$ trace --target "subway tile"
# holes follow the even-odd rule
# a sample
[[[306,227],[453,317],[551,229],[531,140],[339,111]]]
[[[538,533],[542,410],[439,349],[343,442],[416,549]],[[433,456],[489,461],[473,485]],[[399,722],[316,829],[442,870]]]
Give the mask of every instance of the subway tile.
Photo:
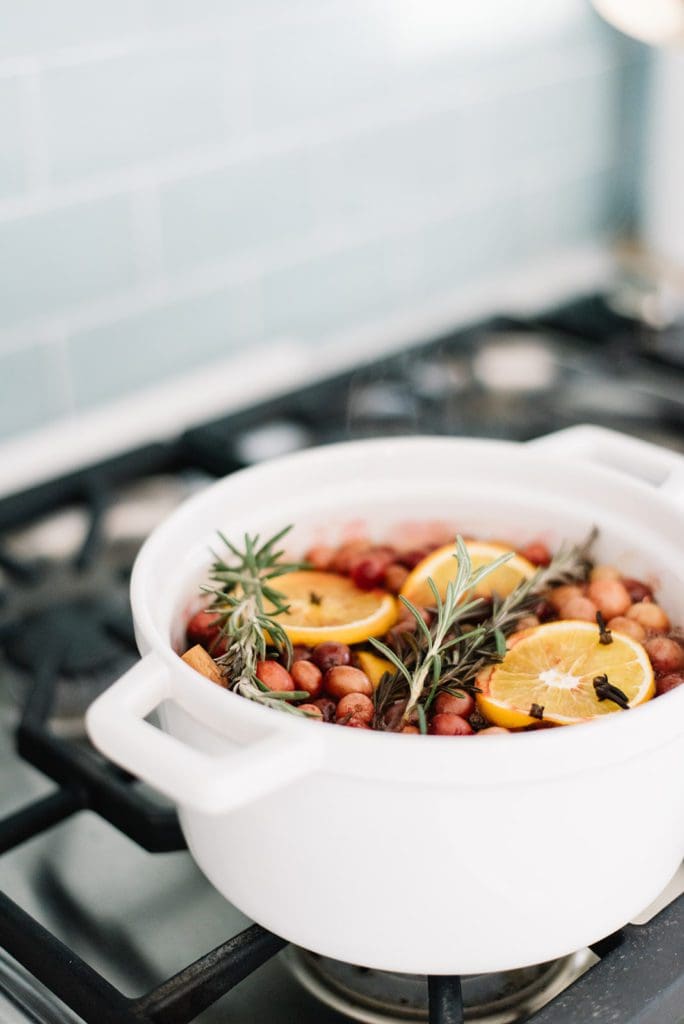
[[[517,237],[521,259],[538,259],[546,253],[565,247],[614,236],[629,211],[620,208],[620,201],[616,193],[617,167],[611,167],[570,182],[554,182],[552,186],[521,199],[516,211]]]
[[[22,128],[21,83],[17,78],[0,80],[0,163],[0,199],[16,194],[24,189],[26,177],[26,170],[24,140]]]
[[[57,182],[72,181],[89,175],[104,174],[150,161],[167,158],[222,142],[230,135],[226,90],[226,56],[220,45],[211,44],[193,45],[186,49],[169,49],[154,53],[138,53],[75,66],[52,68],[44,77],[45,128],[52,175]]]
[[[402,239],[402,246],[414,249],[414,269],[412,285],[412,297],[417,300],[428,300],[430,296],[457,294],[479,279],[492,278],[514,267],[519,254],[514,211],[517,200],[508,199],[474,212],[464,211],[424,225]]]
[[[394,239],[388,238],[329,254],[316,256],[292,266],[266,274],[263,284],[265,337],[289,336],[315,340],[347,327],[391,314],[401,305],[402,297],[401,279],[398,273]]]
[[[143,24],[138,0],[118,0],[114,3],[94,3],[90,0],[6,0],[0,0],[0,57],[14,57],[45,53],[52,54],[64,48],[106,42],[139,30]]]
[[[559,173],[591,171],[609,162],[617,147],[619,127],[619,81],[617,73],[602,71],[559,82],[517,95],[503,97],[490,111],[495,152],[499,161],[510,161],[512,167],[527,169],[533,178],[537,166],[548,176],[550,159],[554,161],[553,171]]]
[[[383,19],[369,6],[365,16],[327,18],[314,8],[309,15],[286,23],[265,21],[246,41],[246,54],[251,70],[250,92],[254,125],[259,131],[280,130],[286,125],[334,116],[341,112],[362,109],[365,102],[383,97],[391,103],[391,88],[397,73],[397,60]]]
[[[129,208],[126,198],[115,198],[56,209],[26,217],[17,217],[0,223],[0,329],[24,320],[60,312],[76,305],[126,290],[134,286],[136,274]]]
[[[160,306],[97,328],[75,334],[67,343],[69,366],[76,406],[82,409],[152,385],[188,370],[200,368],[203,362],[226,356],[255,339],[260,323],[258,287],[250,284],[234,286]]]
[[[420,215],[440,202],[450,208],[456,205],[471,206],[487,201],[493,187],[500,187],[500,179],[493,185],[483,166],[490,153],[489,143],[483,151],[482,136],[488,130],[479,115],[470,109],[458,109],[385,126],[321,147],[312,154],[312,181],[322,221],[351,219],[370,220],[389,217],[400,221]]]
[[[39,426],[68,411],[66,398],[61,388],[62,374],[60,350],[54,346],[31,346],[10,353],[0,354],[0,437],[7,437]]]
[[[299,238],[313,227],[314,215],[307,160],[303,153],[265,158],[256,163],[244,163],[174,183],[162,188],[160,198],[164,252],[167,269],[172,273],[185,271],[194,267],[238,260],[243,255],[248,256],[263,247]]]

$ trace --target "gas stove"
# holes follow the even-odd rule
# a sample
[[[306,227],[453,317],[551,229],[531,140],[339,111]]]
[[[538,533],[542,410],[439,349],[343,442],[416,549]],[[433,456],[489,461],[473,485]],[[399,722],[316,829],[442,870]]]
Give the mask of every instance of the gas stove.
[[[168,442],[151,444],[0,499],[0,780],[0,890],[0,1020],[6,1021],[110,1023],[256,1021],[341,1024],[349,1018],[379,1024],[416,1021],[449,1024],[468,1018],[491,1024],[577,1024],[588,1020],[629,1024],[680,1024],[684,1016],[684,882],[681,876],[638,922],[570,957],[518,971],[460,979],[398,975],[337,963],[296,948],[248,921],[209,886],[188,856],[173,807],[95,753],[82,732],[85,706],[137,659],[126,590],[132,562],[144,537],[178,503],[220,475],[286,451],[356,437],[420,432],[525,439],[588,420],[684,450],[684,372],[636,326],[595,295],[531,319],[494,318],[192,428]]]

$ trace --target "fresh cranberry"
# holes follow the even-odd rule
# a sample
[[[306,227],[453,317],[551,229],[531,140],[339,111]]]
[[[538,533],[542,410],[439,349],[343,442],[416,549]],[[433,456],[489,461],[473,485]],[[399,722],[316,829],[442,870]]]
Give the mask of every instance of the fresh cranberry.
[[[547,545],[540,541],[533,541],[520,550],[519,554],[521,555],[534,565],[539,566],[547,566],[551,560],[551,554]]]
[[[349,665],[351,660],[351,651],[348,645],[330,641],[324,642],[315,646],[312,653],[312,660],[323,673],[336,666]]]
[[[631,578],[623,578],[622,583],[629,595],[631,602],[636,604],[645,600],[653,600],[653,591],[651,587],[639,580]]]
[[[394,554],[380,551],[369,553],[357,562],[351,572],[351,578],[356,586],[364,590],[369,590],[379,587],[383,584],[387,568],[394,560]]]

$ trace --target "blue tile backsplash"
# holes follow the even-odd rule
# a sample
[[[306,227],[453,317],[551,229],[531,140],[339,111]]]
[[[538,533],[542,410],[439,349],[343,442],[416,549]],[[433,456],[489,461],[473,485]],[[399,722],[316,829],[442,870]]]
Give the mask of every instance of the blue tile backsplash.
[[[481,20],[477,36],[459,5],[438,0],[293,0],[289,5],[273,0],[107,0],[96,5],[85,0],[0,0],[0,437],[10,436],[130,393],[248,346],[286,335],[314,345],[340,331],[396,318],[419,304],[441,303],[476,283],[585,243],[603,242],[630,230],[635,217],[646,51],[605,27],[582,0],[547,0],[526,23],[507,17],[507,35]],[[491,7],[491,25],[510,9],[506,0],[483,0],[476,13]]]

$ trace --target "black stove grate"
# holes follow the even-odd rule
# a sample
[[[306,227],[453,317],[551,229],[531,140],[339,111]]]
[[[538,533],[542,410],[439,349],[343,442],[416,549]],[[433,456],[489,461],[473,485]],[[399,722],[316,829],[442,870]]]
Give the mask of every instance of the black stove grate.
[[[70,628],[57,583],[54,608],[42,608],[40,658],[29,647],[17,647],[17,622],[6,609],[12,605],[0,595],[0,644],[31,676],[16,737],[18,753],[56,783],[55,791],[0,820],[0,854],[8,851],[82,810],[94,811],[149,852],[167,852],[186,848],[176,815],[142,792],[133,779],[83,743],[56,734],[50,724],[58,675],[98,657],[97,638],[105,627],[118,646],[134,650],[130,627],[113,624],[108,607],[92,606],[91,650],[65,649],[65,634]],[[323,443],[359,433],[348,417],[349,395],[363,385],[359,374],[347,374],[189,431],[175,443],[150,445],[0,501],[0,531],[7,531],[38,516],[75,503],[85,506],[90,517],[85,539],[68,568],[82,583],[98,560],[102,539],[102,519],[108,496],[123,483],[155,474],[200,470],[218,476],[239,468],[246,461],[237,441],[246,432],[270,422],[288,421],[310,442]],[[4,894],[0,894],[0,946],[89,1024],[186,1024],[286,946],[286,941],[254,924],[139,998],[128,998]],[[684,1012],[684,895],[643,926],[628,926],[595,946],[598,962],[529,1021],[535,1024],[609,1024],[679,1024]],[[527,402],[527,419],[517,419],[518,407],[505,400],[502,419],[467,424],[445,417],[442,400],[433,395],[424,396],[420,418],[415,421],[415,401],[402,406],[413,353],[408,352],[376,364],[365,377],[373,384],[397,386],[390,418],[381,424],[363,423],[367,432],[405,430],[412,425],[422,432],[475,433],[523,438],[575,422],[569,412],[558,411],[553,400],[535,402],[535,416],[529,420],[529,396],[520,396],[521,409]],[[506,331],[528,335],[535,326],[500,319],[416,350],[435,359],[472,352],[481,338]],[[431,977],[428,981],[431,1024],[460,1024],[463,1020],[461,985],[458,977]],[[8,577],[30,588],[46,568],[23,562],[0,548],[0,566]],[[473,408],[493,409],[475,386]],[[461,395],[454,404],[459,416],[469,402]],[[681,438],[684,409],[675,410]],[[659,427],[674,414],[670,404]],[[604,342],[605,317],[598,340]],[[80,596],[89,601],[87,585]]]

